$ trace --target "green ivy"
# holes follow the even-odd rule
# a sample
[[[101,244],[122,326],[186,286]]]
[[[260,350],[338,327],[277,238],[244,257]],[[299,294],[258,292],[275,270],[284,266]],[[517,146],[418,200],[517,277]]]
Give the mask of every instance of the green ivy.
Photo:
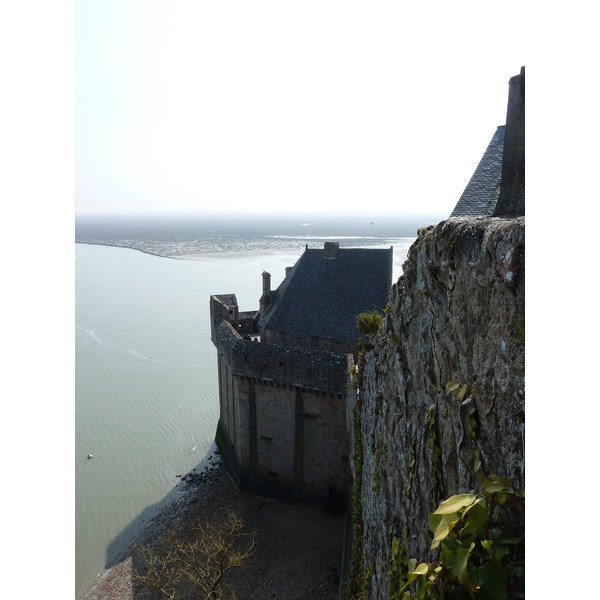
[[[483,495],[477,495],[473,493],[456,495],[442,502],[429,519],[429,528],[433,535],[431,549],[439,551],[439,561],[430,563],[424,562],[419,563],[413,558],[407,560],[405,550],[394,536],[388,577],[391,581],[389,597],[396,600],[460,600],[464,599],[483,600],[505,600],[509,598],[524,598],[524,536],[515,536],[500,528],[493,518],[495,508],[523,511],[520,498],[524,498],[524,490],[515,490],[506,478],[496,475],[491,475],[483,481]]]
[[[437,436],[435,427],[436,419],[436,407],[434,403],[426,415],[429,420],[427,445],[430,449],[431,453],[432,470],[434,482],[431,492],[431,498],[432,508],[434,510],[443,492],[443,481],[441,469],[441,449],[436,442]]]
[[[378,493],[381,475],[379,467],[381,456],[381,449],[382,451],[381,442],[381,436],[378,436],[376,443],[374,461],[374,470],[372,490],[374,493]]]
[[[514,320],[517,331],[518,330],[519,334],[519,338],[514,339],[523,349],[525,346],[525,327],[524,322],[515,317]]]
[[[362,492],[362,477],[364,454],[361,432],[361,394],[362,378],[364,367],[364,348],[359,355],[359,363],[357,371],[357,380],[359,391],[353,413],[354,453],[354,480],[352,502],[352,550],[349,580],[344,584],[344,592],[347,597],[353,600],[358,600],[365,597],[365,574],[363,566],[363,539],[364,533],[363,529],[361,496]]]

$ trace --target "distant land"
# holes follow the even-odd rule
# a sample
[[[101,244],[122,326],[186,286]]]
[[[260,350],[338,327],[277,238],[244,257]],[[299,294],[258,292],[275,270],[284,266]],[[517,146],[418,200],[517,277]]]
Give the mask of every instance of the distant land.
[[[321,245],[323,240],[338,240],[341,246],[372,246],[393,245],[394,240],[400,238],[415,238],[420,227],[437,223],[448,216],[439,214],[377,214],[348,212],[344,213],[247,214],[167,215],[80,215],[75,218],[75,242],[134,248],[150,254],[175,258],[194,258],[202,255],[223,252],[266,251],[295,251],[300,247]]]

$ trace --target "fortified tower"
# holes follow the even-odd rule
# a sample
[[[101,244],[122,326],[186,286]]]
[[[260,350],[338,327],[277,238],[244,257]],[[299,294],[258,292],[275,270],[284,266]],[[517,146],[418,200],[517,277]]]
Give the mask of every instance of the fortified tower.
[[[271,290],[271,275],[264,271],[262,275],[263,291],[257,312],[239,312],[235,294],[212,295],[210,300],[211,338],[217,349],[220,408],[217,442],[236,485],[240,490],[267,497],[320,505],[329,510],[344,511],[351,485],[351,474],[348,463],[349,437],[346,421],[346,397],[348,393],[348,370],[353,366],[360,334],[356,328],[356,316],[362,312],[384,308],[391,285],[393,250],[340,249],[338,243],[330,242],[320,249],[306,249],[294,267],[286,268],[286,277],[276,290]]]

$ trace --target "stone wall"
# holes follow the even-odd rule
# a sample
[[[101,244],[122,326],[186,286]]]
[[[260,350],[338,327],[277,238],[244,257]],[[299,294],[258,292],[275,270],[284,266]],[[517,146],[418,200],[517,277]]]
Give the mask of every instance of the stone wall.
[[[263,329],[262,340],[267,343],[293,347],[316,349],[345,354],[351,353],[356,359],[358,346],[356,341],[338,340],[295,333],[276,331],[267,329]]]
[[[346,425],[345,397],[347,390],[347,372],[353,356],[300,348],[289,348],[241,339],[231,323],[221,319],[215,330],[215,341],[217,346],[220,399],[220,416],[217,439],[238,488],[260,496],[317,504],[335,510],[344,510],[352,481],[349,466],[349,436]]]
[[[222,320],[217,327],[215,344],[219,353],[223,355],[232,372],[238,375],[268,380],[323,391],[345,394],[347,380],[348,358],[346,354],[302,348],[288,347],[244,340],[227,321]]]
[[[420,230],[404,265],[404,274],[392,288],[388,310],[372,350],[366,353],[361,398],[361,433],[363,452],[361,491],[365,572],[371,573],[369,598],[389,598],[388,570],[392,537],[409,540],[405,545],[408,555],[421,560],[433,560],[427,539],[427,521],[438,499],[480,488],[480,482],[474,475],[474,450],[480,451],[483,472],[507,476],[518,489],[524,486],[524,423],[525,395],[524,334],[525,284],[525,218],[505,219],[493,217],[454,219]],[[435,430],[441,453],[441,488],[436,482],[432,453],[427,443],[430,409],[436,412]],[[473,401],[463,406],[444,389],[451,380],[472,389]],[[470,438],[467,412],[474,408],[476,440]],[[353,401],[347,402],[347,417],[351,434]],[[351,467],[355,468],[354,441],[351,436]]]

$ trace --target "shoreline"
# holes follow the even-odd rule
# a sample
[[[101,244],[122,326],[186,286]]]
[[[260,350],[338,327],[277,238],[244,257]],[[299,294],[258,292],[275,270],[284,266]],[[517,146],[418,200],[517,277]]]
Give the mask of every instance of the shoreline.
[[[78,600],[136,600],[145,596],[132,576],[135,562],[134,547],[150,544],[169,530],[177,527],[182,535],[189,534],[189,524],[200,521],[219,523],[229,511],[235,512],[243,521],[247,531],[255,533],[255,553],[244,569],[236,569],[225,574],[224,581],[234,589],[238,598],[256,599],[269,598],[299,600],[317,597],[324,600],[337,600],[339,596],[343,535],[345,520],[343,516],[325,514],[317,509],[301,505],[290,505],[251,496],[237,490],[219,454],[215,451],[207,457],[207,466],[201,471],[192,471],[182,476],[180,481],[142,531],[131,540],[104,571],[85,590]]]
[[[134,546],[145,545],[158,536],[165,530],[165,525],[170,524],[174,525],[186,514],[186,505],[193,499],[195,487],[189,483],[203,483],[208,486],[220,483],[225,477],[229,477],[226,469],[222,468],[222,463],[215,443],[202,461],[204,463],[200,468],[196,467],[184,475],[176,476],[181,479],[170,492],[160,501],[154,514],[143,527],[141,531],[137,532],[118,552],[108,565],[100,572],[95,581],[89,583],[81,594],[77,596],[78,600],[99,599],[106,597],[98,595],[96,589],[101,581],[114,579],[115,574],[114,570],[122,563],[131,557]]]
[[[136,250],[148,255],[176,260],[182,260],[205,261],[209,260],[230,258],[234,255],[242,255],[253,258],[268,257],[276,255],[286,255],[295,256],[303,251],[304,245],[296,252],[293,248],[271,249],[246,249],[228,250],[202,253],[196,252],[192,252],[185,254],[171,254],[154,252],[136,245],[127,245],[115,243],[94,241],[83,241],[75,239],[75,244],[81,244],[119,248]]]

